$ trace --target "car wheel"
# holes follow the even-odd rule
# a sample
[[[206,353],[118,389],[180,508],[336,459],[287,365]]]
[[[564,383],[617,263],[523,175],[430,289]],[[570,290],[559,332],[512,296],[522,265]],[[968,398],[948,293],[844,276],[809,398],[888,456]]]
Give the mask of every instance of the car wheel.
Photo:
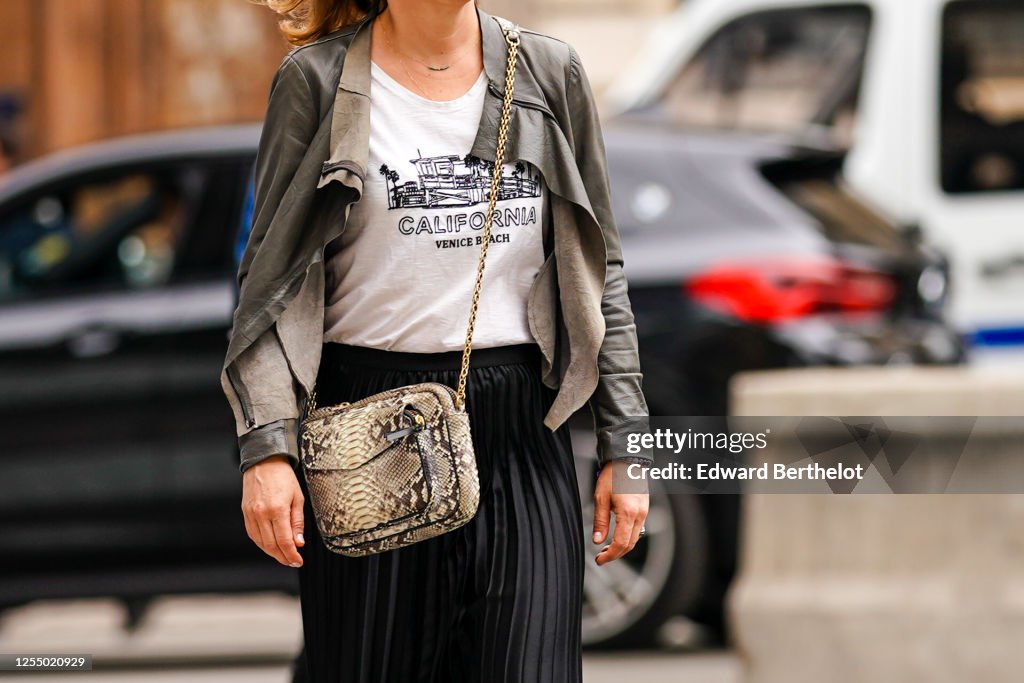
[[[583,607],[582,640],[584,647],[616,648],[659,645],[659,628],[669,619],[684,612],[700,595],[707,573],[708,550],[706,526],[702,510],[694,496],[669,494],[657,480],[650,481],[650,507],[646,525],[647,533],[632,551],[622,559],[600,567],[593,561],[604,545],[590,542],[593,528],[593,490],[596,453],[592,432],[573,429],[572,434],[584,518],[586,546]]]

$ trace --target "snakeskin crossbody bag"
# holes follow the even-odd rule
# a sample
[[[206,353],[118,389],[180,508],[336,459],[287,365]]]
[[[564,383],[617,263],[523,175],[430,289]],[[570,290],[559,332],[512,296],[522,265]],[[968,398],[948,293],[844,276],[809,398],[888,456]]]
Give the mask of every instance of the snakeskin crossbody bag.
[[[457,389],[435,382],[415,384],[375,394],[355,402],[317,408],[314,390],[310,393],[299,432],[301,464],[320,535],[329,550],[346,556],[364,556],[402,547],[445,533],[466,524],[476,513],[479,505],[479,481],[465,401],[471,348],[495,206],[500,191],[519,43],[518,28],[502,20],[501,25],[508,48],[506,80],[488,203]]]

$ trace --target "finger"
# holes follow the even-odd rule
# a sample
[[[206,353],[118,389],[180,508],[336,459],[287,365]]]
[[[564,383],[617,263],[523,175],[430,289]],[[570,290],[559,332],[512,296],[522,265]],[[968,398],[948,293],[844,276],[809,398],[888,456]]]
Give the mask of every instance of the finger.
[[[642,510],[638,513],[635,524],[635,530],[636,536],[633,540],[630,550],[636,545],[646,532],[646,523],[649,513],[649,507],[646,500]]]
[[[598,557],[598,564],[604,564],[621,558],[629,550],[629,541],[632,535],[635,524],[635,519],[631,513],[616,513],[614,535],[612,542]]]
[[[290,507],[273,517],[272,522],[274,533],[274,538],[280,553],[284,559],[284,563],[292,567],[300,567],[303,561],[296,548],[293,529],[291,522],[291,511]]]
[[[596,544],[601,543],[606,539],[610,521],[610,497],[595,492],[594,500],[595,504],[594,509],[594,521],[593,542]]]
[[[288,564],[281,552],[276,542],[273,527],[272,518],[268,516],[262,516],[259,521],[259,527],[261,535],[261,542],[260,547],[264,552],[283,564]]]
[[[640,533],[643,528],[644,519],[639,516],[635,518],[632,530],[626,550],[624,554],[628,553],[634,549],[640,537]]]
[[[291,517],[292,531],[295,544],[300,547],[304,547],[304,499],[300,491],[296,491],[292,498]]]
[[[628,551],[630,539],[638,528],[636,515],[633,511],[616,513],[614,537],[612,543],[612,550],[618,554],[616,560]]]

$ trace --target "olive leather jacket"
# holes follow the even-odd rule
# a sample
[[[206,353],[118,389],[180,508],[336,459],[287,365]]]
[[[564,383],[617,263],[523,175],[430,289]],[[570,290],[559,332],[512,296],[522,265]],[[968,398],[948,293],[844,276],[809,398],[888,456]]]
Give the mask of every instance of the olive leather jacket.
[[[298,463],[297,434],[305,400],[315,383],[322,348],[325,283],[324,249],[343,232],[351,204],[360,198],[368,169],[371,17],[288,53],[273,80],[255,168],[256,195],[252,231],[238,271],[239,296],[220,382],[235,415],[242,470],[273,455],[285,454]],[[547,256],[529,292],[528,325],[542,352],[542,382],[558,392],[543,423],[554,430],[588,402],[594,416],[601,462],[627,454],[612,452],[614,431],[635,423],[622,418],[645,418],[648,410],[641,388],[636,332],[623,271],[619,236],[612,214],[604,145],[591,89],[577,53],[568,44],[522,28],[506,159],[528,161],[541,171],[549,189]],[[493,162],[505,80],[507,48],[499,19],[478,9],[488,90],[472,155]]]

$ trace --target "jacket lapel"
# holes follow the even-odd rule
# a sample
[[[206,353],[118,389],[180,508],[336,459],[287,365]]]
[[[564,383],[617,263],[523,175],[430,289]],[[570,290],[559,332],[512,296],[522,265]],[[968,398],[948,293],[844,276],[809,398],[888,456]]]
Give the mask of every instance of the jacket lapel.
[[[356,31],[346,51],[333,109],[330,138],[330,156],[324,163],[319,188],[332,181],[338,181],[362,193],[363,183],[368,171],[370,120],[370,55],[372,18],[364,21]]]
[[[558,371],[579,379],[559,393],[544,423],[553,427],[552,417],[558,414],[570,414],[583,405],[596,387],[598,377],[596,365],[600,347],[605,334],[605,323],[600,305],[606,274],[606,255],[604,237],[586,190],[574,152],[560,122],[545,101],[542,86],[528,67],[531,57],[521,50],[517,69],[505,160],[524,160],[539,169],[551,194],[555,274],[545,267],[544,278],[557,278],[557,282],[531,290],[531,301],[541,301],[545,291],[558,291],[559,302],[530,306],[531,326],[544,354],[542,373],[549,381]],[[502,29],[494,19],[478,8],[482,37],[485,69],[489,83],[477,136],[471,152],[476,156],[494,161],[503,98],[505,92],[508,49]],[[573,323],[566,329],[568,345],[573,351],[555,358],[555,342],[547,335],[556,334],[558,307]],[[563,121],[571,128],[572,121]]]

